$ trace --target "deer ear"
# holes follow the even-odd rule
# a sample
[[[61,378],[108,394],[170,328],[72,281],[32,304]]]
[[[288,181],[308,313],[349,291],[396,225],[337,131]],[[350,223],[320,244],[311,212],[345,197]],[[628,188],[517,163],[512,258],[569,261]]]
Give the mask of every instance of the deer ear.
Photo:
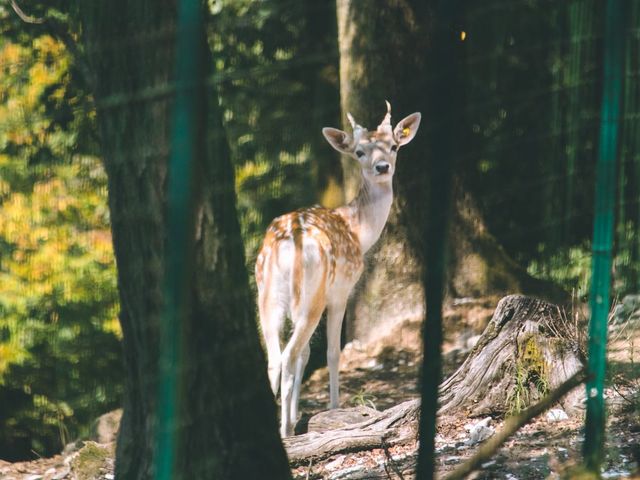
[[[417,112],[402,119],[396,126],[394,130],[394,137],[399,146],[402,146],[410,142],[416,134],[420,124],[421,118],[421,114]]]
[[[331,146],[338,151],[342,153],[349,154],[353,152],[353,140],[351,136],[345,132],[341,130],[328,127],[322,129],[323,135]]]

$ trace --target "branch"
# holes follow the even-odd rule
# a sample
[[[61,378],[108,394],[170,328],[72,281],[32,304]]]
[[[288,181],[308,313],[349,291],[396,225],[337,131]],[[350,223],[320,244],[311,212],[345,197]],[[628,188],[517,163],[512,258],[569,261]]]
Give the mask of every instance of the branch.
[[[18,5],[15,0],[10,0],[11,5],[13,9],[20,19],[26,23],[35,24],[42,24],[45,19],[33,17],[26,14]]]
[[[14,11],[21,20],[29,24],[33,24],[42,25],[47,33],[56,39],[62,42],[65,48],[72,58],[73,62],[80,74],[80,82],[86,86],[90,85],[93,78],[91,71],[81,51],[75,38],[68,30],[69,26],[50,15],[46,15],[40,19],[26,14],[20,7],[15,0],[9,0]]]
[[[557,402],[564,396],[587,379],[587,374],[585,369],[581,369],[538,403],[526,409],[516,416],[508,418],[505,422],[501,430],[479,447],[478,451],[468,460],[443,479],[446,480],[460,480],[476,469],[483,463],[494,455],[494,454],[507,439],[528,422],[545,411]]]

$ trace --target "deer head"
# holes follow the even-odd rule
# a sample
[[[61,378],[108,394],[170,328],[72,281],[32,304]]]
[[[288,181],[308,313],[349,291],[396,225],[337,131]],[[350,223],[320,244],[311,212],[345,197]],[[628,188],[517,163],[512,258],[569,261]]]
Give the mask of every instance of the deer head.
[[[383,183],[390,182],[394,173],[397,152],[400,147],[410,142],[415,136],[420,124],[421,114],[416,112],[404,118],[393,128],[391,124],[391,105],[386,101],[387,112],[382,121],[374,131],[370,132],[356,122],[349,112],[347,116],[354,132],[350,134],[338,129],[326,127],[322,131],[325,138],[333,148],[342,153],[351,156],[359,162],[365,179],[377,183]]]

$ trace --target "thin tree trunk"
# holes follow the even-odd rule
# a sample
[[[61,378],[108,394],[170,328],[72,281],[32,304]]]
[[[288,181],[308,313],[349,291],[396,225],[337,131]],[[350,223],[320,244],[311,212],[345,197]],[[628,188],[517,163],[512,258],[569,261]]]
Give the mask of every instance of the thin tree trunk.
[[[640,186],[640,122],[638,115],[640,108],[640,93],[637,86],[637,79],[640,74],[640,42],[636,35],[632,35],[632,30],[637,28],[640,18],[640,2],[632,2],[629,7],[629,27],[626,33],[627,42],[625,48],[626,52],[623,109],[622,138],[620,146],[620,167],[618,172],[619,184],[619,208],[617,222],[618,246],[615,281],[617,292],[625,294],[640,291],[640,237],[637,233],[640,225],[640,207],[638,197]]]
[[[173,77],[176,5],[175,1],[105,1],[81,2],[80,15],[85,52],[93,75],[92,89],[96,104],[104,158],[109,180],[109,199],[120,294],[124,353],[127,374],[123,416],[117,449],[116,471],[118,478],[145,479],[153,477],[157,409],[159,320],[163,305],[162,284],[166,253],[166,184]],[[265,363],[256,330],[236,215],[233,176],[215,95],[201,90],[210,110],[204,157],[197,166],[199,183],[196,196],[196,227],[192,237],[195,248],[191,308],[184,321],[184,354],[179,367],[181,407],[177,413],[177,478],[289,478],[285,452],[277,432],[275,404],[267,382]],[[118,12],[119,20],[114,22],[112,12]]]
[[[580,199],[584,174],[579,176],[580,164],[590,157],[594,160],[589,164],[595,165],[595,151],[590,140],[597,137],[597,123],[599,103],[599,81],[596,73],[599,57],[593,53],[601,48],[598,33],[601,29],[603,14],[602,7],[603,3],[592,0],[581,0],[567,4],[567,27],[568,45],[567,60],[568,66],[565,70],[565,88],[567,100],[565,154],[565,192],[563,230],[563,242],[570,245],[579,240],[576,236],[578,222],[580,218],[578,211],[584,208],[585,199]],[[583,185],[592,186],[592,182]]]

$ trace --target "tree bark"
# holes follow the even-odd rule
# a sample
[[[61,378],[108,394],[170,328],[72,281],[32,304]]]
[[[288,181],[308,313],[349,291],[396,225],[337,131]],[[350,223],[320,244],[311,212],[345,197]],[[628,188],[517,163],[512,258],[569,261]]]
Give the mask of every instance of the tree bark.
[[[97,110],[103,156],[109,180],[109,201],[121,303],[120,318],[126,369],[124,410],[117,448],[116,473],[119,478],[144,479],[153,477],[158,385],[159,322],[163,304],[162,283],[166,258],[166,183],[172,99],[177,5],[175,1],[105,1],[81,2],[79,9],[85,54],[91,69],[92,88]],[[232,170],[214,92],[205,92],[203,79],[194,79],[195,88],[202,88],[202,101],[208,104],[208,126],[200,148],[205,153],[197,164],[198,180],[195,197],[196,226],[192,234],[194,246],[190,309],[183,322],[183,357],[179,366],[181,406],[177,413],[177,439],[176,478],[288,478],[290,474],[278,432],[275,404],[268,385],[264,359],[257,333],[236,212]],[[119,21],[113,21],[113,12],[118,12]]]
[[[581,327],[565,316],[559,307],[536,298],[514,295],[503,298],[499,303],[493,317],[475,346],[459,369],[442,384],[440,390],[441,414],[462,411],[468,416],[497,415],[519,412],[553,390],[582,368],[583,357],[580,333]],[[572,410],[576,397],[571,396],[566,401],[565,409]]]
[[[488,295],[499,295],[521,293],[541,297],[558,304],[565,304],[569,297],[564,290],[551,282],[533,277],[527,273],[525,269],[511,258],[498,241],[487,229],[481,213],[471,193],[465,190],[460,178],[454,180],[452,217],[449,234],[450,255],[448,269],[448,295],[462,297],[467,296],[476,297]]]
[[[358,408],[341,409],[319,414],[310,419],[310,426],[315,423],[315,429],[305,434],[287,438],[283,441],[289,457],[289,461],[292,466],[308,464],[310,460],[316,462],[340,453],[370,450],[376,448],[386,448],[393,445],[411,442],[417,440],[417,421],[420,411],[420,400],[411,400],[397,405],[382,412],[373,411],[364,413]],[[335,416],[349,416],[349,421],[335,429]]]
[[[440,159],[429,157],[429,128],[439,119],[430,117],[425,89],[430,75],[437,75],[442,66],[431,64],[429,55],[432,15],[430,2],[382,0],[359,2],[352,0],[337,0],[338,31],[339,35],[341,104],[344,119],[350,111],[359,123],[370,129],[378,124],[384,113],[384,99],[391,101],[394,120],[415,111],[422,111],[424,119],[422,129],[412,143],[400,152],[394,183],[395,201],[385,233],[369,255],[370,261],[355,293],[349,314],[348,337],[364,340],[386,329],[386,324],[399,316],[424,316],[424,297],[421,282],[422,275],[424,243],[430,240],[423,237],[427,206],[425,200],[431,166]],[[464,185],[460,175],[456,175],[453,192],[453,211],[448,234],[450,249],[447,286],[448,295],[454,297],[494,295],[519,292],[550,297],[556,300],[564,295],[559,288],[532,278],[507,255],[487,229],[472,194]],[[359,177],[352,159],[343,159],[347,200],[356,192]],[[452,68],[459,68],[460,59],[452,59]],[[451,132],[452,138],[459,138],[460,132]],[[454,111],[463,112],[455,105],[450,106]],[[456,98],[462,99],[462,91]]]

